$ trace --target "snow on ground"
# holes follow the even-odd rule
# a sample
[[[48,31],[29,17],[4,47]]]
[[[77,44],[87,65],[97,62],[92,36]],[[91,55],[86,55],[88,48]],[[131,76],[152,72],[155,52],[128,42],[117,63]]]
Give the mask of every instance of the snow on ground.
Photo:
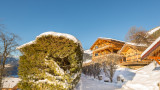
[[[102,81],[97,80],[92,78],[90,78],[84,75],[82,75],[81,78],[81,80],[80,80],[78,88],[74,90],[114,90],[118,88],[118,87],[119,86],[114,83],[105,83]]]
[[[117,77],[118,75],[122,75],[124,77],[125,81],[126,82],[130,80],[133,80],[133,76],[134,77],[136,73],[135,72],[137,71],[132,69],[119,67],[118,68],[115,73],[113,79],[114,83],[115,82],[117,81]]]
[[[149,64],[149,65],[142,68],[136,71],[136,74],[132,81],[127,82],[122,88],[121,90],[159,90],[159,89],[157,85],[159,81],[160,83],[160,66],[157,66],[155,69],[155,65],[156,64],[153,63]]]
[[[79,85],[78,85],[76,90],[111,90],[120,89],[127,81],[132,80],[135,75],[136,70],[130,70],[132,69],[118,67],[118,69],[117,69],[113,78],[113,83],[105,82],[103,81],[107,79],[107,76],[106,78],[104,73],[101,73],[102,79],[103,80],[94,79],[93,77],[85,76],[83,73],[80,80]],[[119,76],[119,75],[123,76],[125,80],[122,84],[122,82],[118,82],[117,84],[117,76]]]
[[[79,85],[78,85],[76,90],[159,90],[159,89],[157,85],[160,81],[160,65],[157,65],[155,68],[155,64],[153,61],[152,63],[144,67],[137,70],[134,70],[126,68],[118,67],[113,78],[113,83],[105,82],[104,81],[106,78],[103,72],[101,75],[103,76],[102,80],[95,79],[92,77],[86,76],[83,74],[82,73],[81,79]],[[123,83],[121,82],[117,82],[117,76],[119,76],[119,75],[124,77],[124,79],[125,79]]]

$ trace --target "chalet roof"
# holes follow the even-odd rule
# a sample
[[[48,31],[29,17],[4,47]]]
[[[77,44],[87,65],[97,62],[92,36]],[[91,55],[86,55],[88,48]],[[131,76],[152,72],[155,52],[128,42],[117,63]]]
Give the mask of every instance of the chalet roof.
[[[146,57],[154,50],[159,46],[160,46],[160,37],[159,37],[146,49],[141,55],[141,57],[144,58]]]
[[[20,80],[19,78],[8,77],[6,78],[5,78],[2,80],[3,84],[3,88],[12,88],[16,86]]]
[[[155,28],[150,30],[151,31],[148,31],[149,36],[150,35],[159,30],[160,30],[160,26],[159,26]]]
[[[122,52],[122,49],[123,51],[126,46],[136,46],[137,50],[142,51],[144,51],[144,48],[141,48],[147,46],[144,44],[138,44],[130,42],[126,42],[123,46],[119,52],[119,53]]]
[[[126,42],[123,41],[110,38],[100,37],[97,38],[97,39],[91,47],[90,49],[92,49],[93,48],[95,43],[99,40],[109,40],[117,42],[124,44]]]
[[[118,40],[110,38],[100,37],[98,37],[98,39],[111,40],[123,43],[125,43],[125,41]]]
[[[144,44],[140,44],[129,42],[124,43],[127,44],[135,46],[139,46],[142,47],[147,45]]]

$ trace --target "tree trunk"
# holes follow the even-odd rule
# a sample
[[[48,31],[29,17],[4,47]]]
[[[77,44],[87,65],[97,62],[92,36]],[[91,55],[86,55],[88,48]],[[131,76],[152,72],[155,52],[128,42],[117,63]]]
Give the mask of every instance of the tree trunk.
[[[3,67],[1,67],[0,78],[0,90],[2,90],[3,84],[2,82],[3,78],[3,71],[4,73]]]

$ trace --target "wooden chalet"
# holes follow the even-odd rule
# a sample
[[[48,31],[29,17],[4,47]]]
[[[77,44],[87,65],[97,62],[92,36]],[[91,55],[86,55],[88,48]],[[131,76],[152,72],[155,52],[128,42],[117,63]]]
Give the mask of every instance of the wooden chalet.
[[[18,86],[17,85],[12,88],[2,88],[2,90],[18,90]]]
[[[106,54],[113,53],[117,53],[123,46],[125,42],[109,38],[98,38],[95,42],[91,47],[90,50],[92,50],[92,61],[95,61],[103,59],[103,58]]]
[[[148,58],[154,60],[160,65],[160,37],[156,39],[145,51],[141,54],[141,58],[143,59]]]
[[[122,48],[119,53],[123,56],[123,58],[120,62],[120,65],[125,66],[130,66],[134,68],[139,68],[150,63],[152,61],[149,59],[141,59],[141,55],[145,49],[146,48],[145,45],[140,44],[138,45],[134,43],[126,43]]]
[[[2,81],[3,85],[2,90],[18,90],[18,86],[17,85],[20,80],[19,78],[7,77],[8,78],[4,78]]]

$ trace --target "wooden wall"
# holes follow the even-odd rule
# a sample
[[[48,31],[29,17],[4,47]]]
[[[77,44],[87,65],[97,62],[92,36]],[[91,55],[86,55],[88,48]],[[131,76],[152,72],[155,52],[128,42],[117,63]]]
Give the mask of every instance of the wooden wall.
[[[93,61],[97,59],[103,59],[104,55],[111,53],[116,53],[121,49],[124,44],[125,43],[122,43],[110,40],[102,40],[101,39],[97,40],[94,44],[93,46],[92,44],[91,50],[93,51],[92,55],[92,59]]]

